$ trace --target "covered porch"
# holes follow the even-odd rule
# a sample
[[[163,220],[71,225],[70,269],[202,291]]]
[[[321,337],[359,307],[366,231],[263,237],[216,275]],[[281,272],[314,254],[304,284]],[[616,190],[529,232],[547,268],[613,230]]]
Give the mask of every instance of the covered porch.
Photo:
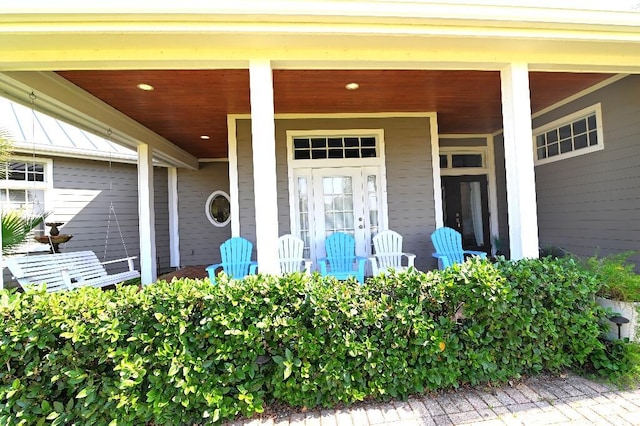
[[[185,255],[200,243],[182,237],[180,172],[196,173],[209,163],[227,163],[231,219],[228,231],[213,228],[201,232],[205,240],[241,235],[254,242],[261,273],[279,273],[276,245],[278,235],[291,232],[304,238],[311,257],[320,257],[324,237],[338,221],[356,236],[363,255],[371,250],[371,236],[380,229],[396,229],[404,235],[410,251],[418,252],[423,268],[431,268],[429,233],[447,223],[447,185],[456,185],[450,177],[480,176],[486,192],[482,246],[491,252],[489,235],[508,241],[511,258],[537,257],[539,247],[531,116],[627,73],[638,72],[633,52],[638,35],[634,29],[607,26],[608,34],[598,31],[607,22],[633,22],[627,14],[597,11],[551,11],[535,7],[463,7],[453,4],[437,10],[428,4],[375,3],[394,15],[372,12],[366,16],[353,3],[341,11],[285,2],[297,15],[264,10],[259,23],[248,18],[256,11],[242,1],[236,9],[169,16],[166,9],[118,15],[98,14],[88,11],[78,14],[38,14],[60,24],[42,31],[32,32],[32,15],[16,13],[2,18],[13,25],[3,36],[0,83],[3,95],[26,104],[32,91],[39,96],[38,109],[101,135],[109,129],[114,141],[138,150],[138,177],[140,262],[143,284],[157,279],[153,163],[154,158],[168,166],[171,266],[185,265]],[[352,183],[352,208],[334,208],[331,227],[321,206],[329,195],[325,182]],[[480,162],[456,169],[453,156],[479,155]],[[556,15],[575,25],[570,40]],[[210,243],[211,263],[216,262],[217,246]],[[84,22],[98,19],[100,29],[88,28]],[[331,144],[340,142],[342,151],[334,156]],[[530,12],[539,12],[537,24],[530,23]],[[144,83],[154,87],[146,92],[135,86]],[[303,16],[314,23],[299,24]],[[202,212],[203,204],[190,207]]]

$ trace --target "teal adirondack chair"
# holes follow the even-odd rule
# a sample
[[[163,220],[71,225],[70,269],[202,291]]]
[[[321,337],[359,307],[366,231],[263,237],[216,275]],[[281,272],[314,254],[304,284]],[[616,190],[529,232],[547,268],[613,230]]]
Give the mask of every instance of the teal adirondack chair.
[[[318,260],[320,271],[322,276],[333,276],[340,280],[344,280],[350,277],[356,278],[359,283],[364,284],[364,276],[367,259],[366,258],[355,255],[355,240],[351,235],[344,233],[338,232],[331,235],[325,239],[325,245],[326,257]]]
[[[257,262],[251,260],[253,246],[251,242],[241,237],[236,237],[226,240],[220,247],[222,263],[210,265],[205,268],[208,273],[211,282],[215,282],[216,276],[216,269],[221,267],[227,275],[236,279],[240,279],[246,276],[255,274],[257,269]]]
[[[438,259],[439,269],[443,269],[456,263],[463,263],[465,259],[464,255],[466,254],[479,256],[482,258],[486,258],[486,253],[481,251],[464,250],[462,246],[462,238],[460,232],[448,227],[443,227],[438,229],[431,235],[431,239],[436,252],[431,255]]]

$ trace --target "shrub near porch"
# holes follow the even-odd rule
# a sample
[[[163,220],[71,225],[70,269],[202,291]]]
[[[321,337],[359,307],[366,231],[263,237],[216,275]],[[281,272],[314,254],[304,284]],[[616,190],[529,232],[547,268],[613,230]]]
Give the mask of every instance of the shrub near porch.
[[[54,424],[81,422],[85,424],[187,424],[216,421],[261,412],[268,403],[278,401],[298,406],[329,406],[372,398],[405,397],[418,392],[515,378],[540,371],[589,366],[594,358],[600,368],[612,368],[598,338],[600,309],[592,302],[597,285],[570,260],[542,260],[515,263],[472,260],[443,271],[402,273],[375,278],[366,285],[298,274],[285,277],[251,276],[242,281],[223,280],[216,285],[197,280],[164,281],[140,290],[131,286],[109,291],[88,288],[62,293],[1,293],[0,322],[3,332],[0,355],[0,424],[33,424],[46,419]]]

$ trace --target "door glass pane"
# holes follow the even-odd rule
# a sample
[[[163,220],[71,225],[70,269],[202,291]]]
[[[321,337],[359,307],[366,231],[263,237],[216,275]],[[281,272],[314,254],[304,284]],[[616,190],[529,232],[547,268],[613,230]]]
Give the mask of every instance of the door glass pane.
[[[324,196],[324,207],[325,211],[332,211],[333,209],[333,197],[331,196]]]
[[[371,241],[373,236],[377,234],[379,230],[379,223],[378,200],[378,192],[377,175],[367,175],[367,201],[369,213],[369,241]],[[371,247],[371,253],[373,253],[373,247]]]
[[[342,189],[343,193],[345,194],[349,194],[349,195],[353,194],[352,187],[352,181],[351,177],[346,177],[341,179]]]
[[[452,154],[452,168],[478,167],[483,167],[483,158],[481,154]]]
[[[351,176],[335,176],[333,177],[323,177],[323,187],[325,234],[327,236],[336,232],[344,232],[354,235],[353,216],[353,184]]]
[[[309,203],[308,182],[308,177],[298,177],[298,196],[300,237],[304,242],[304,250],[303,255],[306,259],[310,257],[309,219],[309,211],[308,207]]]
[[[345,212],[346,211],[353,211],[353,197],[351,196],[343,199],[343,204]]]
[[[484,235],[483,224],[481,187],[480,182],[460,182],[461,202],[462,232],[463,246],[473,246],[482,247],[484,244]]]

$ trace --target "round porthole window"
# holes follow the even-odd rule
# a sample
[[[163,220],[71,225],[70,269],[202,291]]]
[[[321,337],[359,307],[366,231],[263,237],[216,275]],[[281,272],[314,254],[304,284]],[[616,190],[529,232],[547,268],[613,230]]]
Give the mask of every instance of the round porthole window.
[[[208,198],[205,205],[205,213],[208,219],[214,226],[221,227],[226,226],[230,221],[230,199],[228,194],[223,191],[218,190],[213,192]]]

